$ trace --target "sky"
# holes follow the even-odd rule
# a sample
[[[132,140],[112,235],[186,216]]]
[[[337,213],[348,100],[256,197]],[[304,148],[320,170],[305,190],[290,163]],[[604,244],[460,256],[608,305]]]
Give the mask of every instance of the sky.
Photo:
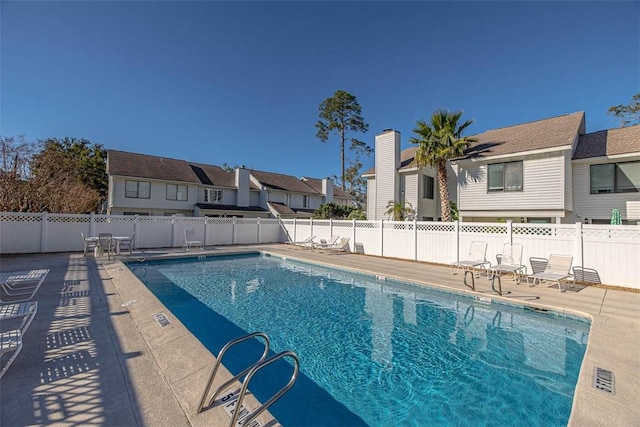
[[[272,1],[245,2],[189,1],[0,1],[0,135],[6,137],[24,135],[28,141],[64,137],[83,138],[107,148],[217,165],[236,165],[285,174],[320,178],[340,174],[339,141],[334,135],[324,144],[315,136],[319,104],[340,89],[356,96],[370,131],[351,135],[373,146],[375,135],[389,128],[401,131],[402,148],[407,148],[417,120],[428,119],[436,109],[463,110],[463,119],[474,119],[467,134],[585,110],[587,133],[619,126],[618,121],[606,112],[611,105],[628,104],[640,88],[640,1],[493,2],[477,1],[350,2]],[[372,157],[363,159],[363,171],[374,165]]]

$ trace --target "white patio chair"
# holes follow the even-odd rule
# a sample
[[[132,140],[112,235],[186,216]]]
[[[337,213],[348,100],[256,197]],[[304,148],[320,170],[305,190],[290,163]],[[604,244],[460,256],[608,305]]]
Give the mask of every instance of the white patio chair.
[[[83,241],[84,249],[84,255],[86,258],[88,251],[94,251],[95,254],[95,250],[98,246],[98,239],[94,237],[85,237],[83,232],[81,232],[81,236]]]
[[[130,255],[132,255],[132,252],[135,247],[135,231],[131,236],[130,238],[126,239],[120,239],[118,243],[119,247],[118,247],[121,252],[124,249],[128,249]]]
[[[490,272],[492,276],[506,274],[512,274],[517,285],[520,283],[520,277],[527,275],[527,266],[522,264],[522,257],[523,247],[521,244],[513,243],[505,243],[503,247],[502,253],[497,255],[498,264],[490,267]]]
[[[472,241],[470,245],[469,252],[467,260],[459,261],[452,263],[451,266],[452,274],[457,274],[461,268],[475,272],[477,268],[485,270],[485,273],[488,273],[487,264],[489,268],[492,264],[486,260],[487,242],[481,241]]]
[[[202,251],[204,247],[204,246],[202,241],[198,240],[196,240],[196,235],[195,230],[191,229],[185,229],[184,232],[184,243],[183,248],[188,251],[190,248],[195,247],[199,247]]]
[[[564,292],[567,290],[562,288],[560,280],[569,279],[571,275],[572,256],[566,255],[553,254],[549,256],[548,263],[543,272],[539,273],[535,273],[527,277],[528,286],[533,286],[544,281],[548,281],[556,283],[560,292]]]
[[[111,255],[114,249],[114,243],[112,233],[100,233],[98,237],[99,256],[103,256],[106,251],[108,256],[108,260],[110,260]],[[113,252],[115,255],[115,250]]]
[[[20,327],[17,329],[7,331],[0,334],[0,356],[7,354],[12,354],[0,371],[0,379],[3,376],[22,349],[23,341],[23,337],[25,333],[35,316],[37,311],[37,302],[33,302],[26,306],[22,306],[19,308],[26,307]]]
[[[0,303],[13,303],[27,301],[33,298],[49,272],[49,269],[37,269],[39,270],[20,271],[0,273]],[[6,295],[3,299],[3,294]]]

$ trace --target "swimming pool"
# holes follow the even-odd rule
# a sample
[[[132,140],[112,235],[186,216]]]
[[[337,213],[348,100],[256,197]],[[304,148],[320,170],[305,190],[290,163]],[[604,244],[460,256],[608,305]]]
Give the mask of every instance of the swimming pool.
[[[584,321],[529,311],[517,306],[483,303],[470,298],[413,285],[270,256],[252,254],[240,256],[158,261],[147,262],[144,269],[133,270],[149,288],[214,355],[229,340],[253,331],[264,331],[270,336],[274,353],[289,349],[299,354],[301,375],[293,389],[272,407],[271,411],[283,425],[359,425],[382,426],[415,425],[567,425],[573,396],[588,337],[589,325]],[[283,360],[274,372],[266,372],[251,383],[251,389],[258,399],[265,400],[287,381],[292,369]],[[255,348],[228,355],[224,362],[231,371],[238,372],[262,350],[256,341]]]

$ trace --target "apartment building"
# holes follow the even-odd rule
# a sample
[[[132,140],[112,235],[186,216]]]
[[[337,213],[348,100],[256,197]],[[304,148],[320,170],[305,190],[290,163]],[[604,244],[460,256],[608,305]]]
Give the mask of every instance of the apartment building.
[[[495,221],[572,223],[578,221],[593,223],[608,222],[612,209],[619,208],[624,224],[640,222],[640,125],[587,133],[584,111],[491,130],[472,136],[478,140],[470,146],[462,157],[448,163],[448,185],[451,200],[457,203],[460,221],[491,222]],[[399,131],[385,130],[375,138],[375,167],[363,174],[367,181],[367,219],[387,219],[386,207],[391,200],[411,204],[418,220],[437,220],[441,217],[436,172],[432,167],[418,168],[413,164],[416,147],[400,150],[401,138]]]

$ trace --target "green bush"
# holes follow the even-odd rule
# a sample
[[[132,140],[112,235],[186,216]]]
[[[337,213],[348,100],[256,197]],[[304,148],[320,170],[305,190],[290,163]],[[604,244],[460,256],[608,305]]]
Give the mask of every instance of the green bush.
[[[366,214],[360,209],[356,207],[337,204],[335,203],[328,203],[322,205],[314,211],[313,218],[316,219],[366,219]]]

